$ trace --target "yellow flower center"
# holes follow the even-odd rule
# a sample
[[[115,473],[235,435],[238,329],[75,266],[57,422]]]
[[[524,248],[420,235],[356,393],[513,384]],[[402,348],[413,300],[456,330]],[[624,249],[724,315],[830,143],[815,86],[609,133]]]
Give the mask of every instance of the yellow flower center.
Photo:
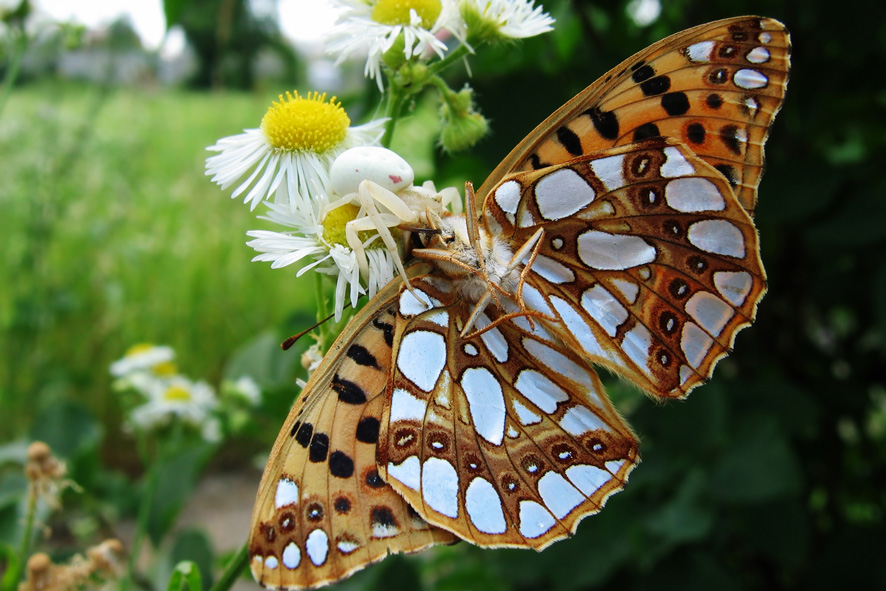
[[[181,386],[173,385],[166,390],[163,396],[165,400],[177,402],[186,402],[191,400],[191,394],[189,390]]]
[[[372,20],[381,24],[393,26],[410,24],[410,10],[414,10],[421,19],[421,25],[425,30],[430,30],[436,22],[442,10],[442,4],[440,0],[379,0],[373,8],[371,15]]]
[[[346,224],[357,218],[361,207],[354,204],[346,203],[329,211],[322,221],[324,241],[328,244],[335,244],[349,248],[346,235]],[[375,230],[365,230],[357,233],[358,239],[365,243],[368,239],[377,234]],[[382,248],[385,244],[380,240],[376,240],[366,248]],[[401,234],[399,228],[390,228],[391,232],[396,241]]]
[[[345,111],[334,96],[327,102],[325,93],[321,94],[310,92],[303,98],[296,91],[278,96],[279,102],[274,102],[262,119],[261,128],[271,144],[276,148],[288,151],[306,151],[322,153],[339,145],[345,138],[350,121]]]
[[[159,376],[172,376],[178,373],[177,365],[171,361],[162,362],[155,365],[151,368],[154,373]]]
[[[154,348],[154,345],[150,343],[142,343],[131,346],[125,353],[125,356],[128,357],[146,352]]]

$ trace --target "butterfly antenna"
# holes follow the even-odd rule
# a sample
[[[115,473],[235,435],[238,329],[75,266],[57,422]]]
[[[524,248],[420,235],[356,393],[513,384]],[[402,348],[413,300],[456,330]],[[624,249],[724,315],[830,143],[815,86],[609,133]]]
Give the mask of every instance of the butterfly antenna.
[[[299,339],[327,322],[334,317],[335,314],[333,313],[304,330],[285,339],[281,344],[281,349],[285,351],[291,348]],[[350,307],[350,302],[345,302],[345,308]]]

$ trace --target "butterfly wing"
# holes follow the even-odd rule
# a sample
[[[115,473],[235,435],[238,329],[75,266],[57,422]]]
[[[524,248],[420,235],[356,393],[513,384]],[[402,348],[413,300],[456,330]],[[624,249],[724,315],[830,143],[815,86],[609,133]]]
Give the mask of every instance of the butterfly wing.
[[[398,303],[393,375],[382,424],[378,462],[385,479],[426,519],[479,546],[542,548],[574,532],[581,518],[599,511],[609,496],[621,489],[638,460],[636,438],[611,405],[595,372],[537,323],[531,325],[522,317],[497,323],[494,309],[480,316],[477,326],[488,330],[468,340],[458,336],[473,307],[460,297],[455,283],[439,276],[427,276],[412,282],[419,298],[404,290]]]
[[[385,392],[389,383],[397,296],[403,282],[395,280],[380,292],[353,320],[337,339],[293,407],[277,439],[258,490],[249,543],[250,564],[255,579],[269,589],[297,589],[319,586],[341,579],[390,553],[414,552],[438,543],[450,543],[456,539],[452,534],[429,525],[416,514],[396,492],[381,479],[376,468],[376,450]]]
[[[772,19],[748,16],[712,22],[686,30],[659,41],[628,59],[589,86],[548,118],[518,144],[486,180],[477,193],[482,199],[507,175],[513,172],[538,169],[566,162],[576,157],[612,147],[659,136],[680,140],[726,177],[742,206],[753,216],[764,157],[763,148],[773,119],[781,107],[787,85],[790,55],[790,38],[783,24]]]
[[[522,291],[528,308],[555,319],[550,328],[576,351],[583,351],[587,358],[636,382],[645,392],[662,397],[682,397],[709,377],[717,360],[728,352],[738,331],[752,322],[766,287],[754,223],[736,200],[722,176],[682,144],[659,138],[575,159],[570,163],[508,177],[489,194],[484,219],[491,231],[510,238],[515,245],[524,243],[541,227],[546,230]]]

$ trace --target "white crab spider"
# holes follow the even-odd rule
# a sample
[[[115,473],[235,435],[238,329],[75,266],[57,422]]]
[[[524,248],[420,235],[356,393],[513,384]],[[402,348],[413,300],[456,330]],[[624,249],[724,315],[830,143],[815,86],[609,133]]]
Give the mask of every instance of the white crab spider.
[[[405,224],[428,226],[428,216],[438,216],[449,207],[460,210],[461,200],[457,189],[450,187],[438,192],[431,181],[427,181],[421,186],[413,186],[414,174],[408,163],[394,152],[381,147],[358,147],[343,152],[333,164],[330,173],[333,191],[343,197],[325,206],[320,219],[325,219],[328,212],[345,204],[360,205],[357,217],[345,224],[345,235],[348,246],[354,252],[362,277],[369,277],[369,266],[365,248],[376,239],[376,235],[364,244],[358,236],[359,232],[370,230],[375,231],[391,255],[397,269],[408,285],[400,251],[390,229]]]

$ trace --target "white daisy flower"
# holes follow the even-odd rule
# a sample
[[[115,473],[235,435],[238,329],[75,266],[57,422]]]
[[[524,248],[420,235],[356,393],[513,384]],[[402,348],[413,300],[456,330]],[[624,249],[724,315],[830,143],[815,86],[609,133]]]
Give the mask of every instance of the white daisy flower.
[[[131,346],[122,358],[112,363],[110,367],[110,373],[115,377],[120,378],[141,372],[145,372],[160,375],[172,375],[177,371],[173,362],[175,355],[173,349],[167,346],[159,346],[148,343]]]
[[[260,402],[262,390],[260,386],[249,376],[244,375],[235,380],[226,380],[223,385],[222,390],[225,393],[243,400],[253,407]]]
[[[288,208],[269,203],[270,214],[264,218],[295,230],[280,232],[262,230],[250,231],[246,234],[254,239],[246,243],[259,253],[251,260],[271,262],[271,268],[280,268],[306,260],[312,260],[297,272],[296,276],[300,276],[312,269],[336,278],[335,301],[335,319],[340,321],[346,301],[350,301],[351,306],[356,306],[360,295],[367,293],[371,297],[383,286],[393,278],[395,265],[392,254],[383,248],[377,234],[366,238],[362,243],[370,263],[367,275],[362,277],[356,252],[346,244],[344,225],[358,216],[360,208],[353,204],[343,203],[325,213],[322,224],[317,221],[319,213],[310,221],[289,212]],[[313,202],[321,209],[328,207],[328,199],[323,196]]]
[[[367,77],[377,80],[380,92],[383,88],[380,74],[382,58],[400,39],[403,45],[403,56],[406,60],[434,53],[441,58],[445,55],[448,46],[438,37],[445,31],[458,37],[461,23],[454,0],[381,0],[366,2],[359,0],[339,0],[334,4],[343,11],[338,22],[327,35],[327,52],[338,56],[338,64],[353,53],[365,53],[367,57],[364,73]]]
[[[298,92],[288,92],[268,109],[258,129],[246,129],[243,133],[221,139],[207,150],[219,153],[206,159],[206,174],[224,190],[240,181],[231,196],[235,198],[245,193],[244,201],[253,209],[265,199],[295,207],[297,201],[326,190],[329,180],[329,168],[337,156],[347,149],[358,146],[377,145],[384,131],[385,119],[375,120],[357,127],[349,127],[350,119],[334,96],[327,102],[326,94],[308,93],[306,97],[299,96]]]
[[[211,419],[211,413],[218,405],[218,401],[212,388],[205,381],[194,382],[182,376],[175,376],[169,379],[157,378],[153,380],[142,382],[147,402],[133,409],[129,419],[135,427],[148,431],[163,427],[171,423],[176,418],[186,423],[202,428],[205,422]]]
[[[252,260],[270,262],[273,269],[308,260],[312,261],[297,272],[298,277],[312,269],[336,278],[334,311],[336,321],[341,319],[346,301],[355,307],[361,294],[367,294],[371,298],[394,277],[396,271],[405,276],[402,258],[405,253],[405,236],[398,227],[402,224],[426,224],[428,212],[441,213],[445,207],[460,206],[459,192],[452,188],[438,192],[431,181],[419,186],[411,185],[415,175],[408,163],[392,151],[377,147],[361,147],[349,150],[342,154],[331,167],[331,186],[335,188],[338,199],[331,203],[325,193],[316,195],[309,202],[300,202],[295,210],[273,203],[267,203],[270,213],[262,218],[291,229],[285,232],[262,230],[246,232],[253,239],[246,244],[260,253]]]
[[[550,31],[555,20],[540,7],[535,6],[533,0],[461,0],[460,11],[466,27],[469,40],[480,39],[489,41],[528,38]]]

